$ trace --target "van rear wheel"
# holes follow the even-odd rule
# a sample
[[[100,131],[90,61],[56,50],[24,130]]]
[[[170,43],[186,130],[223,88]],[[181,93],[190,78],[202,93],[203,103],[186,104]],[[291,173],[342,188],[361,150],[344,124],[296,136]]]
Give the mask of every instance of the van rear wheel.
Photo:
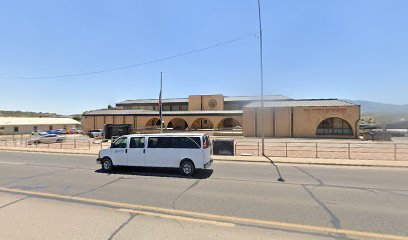
[[[193,175],[195,171],[195,167],[193,163],[189,160],[185,160],[181,162],[180,167],[180,171],[182,175],[187,176],[191,176]]]
[[[107,172],[111,172],[113,168],[113,165],[111,160],[107,158],[105,159],[103,159],[102,164],[101,163],[103,171]]]

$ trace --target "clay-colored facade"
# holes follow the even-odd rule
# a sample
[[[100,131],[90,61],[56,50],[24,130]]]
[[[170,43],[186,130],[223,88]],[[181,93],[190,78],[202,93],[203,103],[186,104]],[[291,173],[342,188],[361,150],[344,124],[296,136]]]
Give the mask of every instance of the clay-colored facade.
[[[317,137],[322,138],[326,137],[331,138],[357,138],[359,135],[358,122],[360,119],[360,107],[356,105],[339,107],[338,106],[310,107],[280,107],[276,108],[272,107],[266,107],[264,110],[264,123],[265,137],[276,137],[315,138]],[[243,114],[243,135],[247,137],[261,137],[261,112],[260,108],[253,108],[249,107],[244,109]],[[348,123],[351,129],[349,134],[318,134],[317,130],[319,125],[325,120],[333,118],[341,119]]]
[[[171,128],[184,130],[186,128],[193,130],[196,129],[204,129],[223,128],[223,123],[226,119],[230,119],[234,120],[238,126],[242,125],[242,114],[225,114],[216,116],[201,115],[177,115],[163,116],[164,128],[170,128],[169,126],[170,122],[173,126]],[[103,129],[105,124],[131,124],[134,129],[138,130],[147,129],[153,126],[159,125],[159,120],[158,116],[150,115],[137,115],[132,114],[128,115],[84,115],[84,130],[87,131],[94,129]],[[206,120],[202,127],[197,125],[202,123],[200,122]],[[187,126],[183,125],[185,122]]]
[[[289,137],[308,138],[322,137],[343,138],[357,138],[359,135],[358,122],[360,118],[360,106],[335,99],[324,99],[296,100],[281,96],[268,96],[265,101],[264,112],[264,129],[265,137],[285,138]],[[163,111],[163,128],[171,130],[233,129],[242,129],[243,137],[261,137],[262,112],[256,97],[225,97],[221,95],[194,95],[183,99],[164,99],[162,103],[169,107]],[[105,124],[131,124],[135,131],[160,127],[159,113],[153,105],[159,101],[155,100],[128,100],[117,104],[117,110],[101,110],[91,111],[84,114],[84,130],[103,129]],[[189,110],[183,111],[178,111],[182,105]]]

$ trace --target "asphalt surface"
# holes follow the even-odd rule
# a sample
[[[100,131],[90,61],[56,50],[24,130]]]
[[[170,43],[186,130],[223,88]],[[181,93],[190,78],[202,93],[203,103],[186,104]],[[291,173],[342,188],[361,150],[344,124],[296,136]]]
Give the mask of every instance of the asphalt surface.
[[[177,170],[133,168],[129,169],[121,168],[110,174],[103,173],[95,163],[95,158],[91,156],[29,153],[0,152],[0,187],[33,191],[135,204],[236,217],[255,219],[359,231],[408,236],[408,169],[386,168],[340,167],[297,165],[286,165],[280,164],[276,167],[271,164],[215,163],[212,170],[199,172],[194,178],[184,178],[179,176]],[[303,234],[311,238],[324,237],[338,239],[360,239],[342,234],[327,234],[278,229],[289,234]],[[258,226],[240,226],[241,235],[252,231],[267,232],[275,229]],[[17,204],[22,204],[33,199],[25,199],[23,194]],[[0,214],[10,206],[2,207],[0,201]],[[278,181],[279,173],[285,182]],[[173,223],[165,222],[163,226]],[[10,197],[3,194],[4,199]]]

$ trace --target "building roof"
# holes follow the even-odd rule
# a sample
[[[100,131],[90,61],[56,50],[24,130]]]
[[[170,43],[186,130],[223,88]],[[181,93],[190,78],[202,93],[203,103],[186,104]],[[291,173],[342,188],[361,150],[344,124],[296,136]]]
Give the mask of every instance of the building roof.
[[[282,107],[336,107],[353,106],[357,106],[356,104],[350,103],[342,100],[336,99],[300,99],[298,100],[292,100],[274,101],[264,102],[264,107],[273,107],[277,108]],[[253,102],[245,106],[246,107],[261,107],[261,104],[258,100],[257,102]]]
[[[102,116],[107,115],[128,115],[151,116],[157,116],[159,115],[159,111],[140,110],[131,109],[133,110],[97,110],[85,112],[83,115],[86,116],[93,116],[98,115]],[[171,115],[169,116],[178,115],[180,116],[193,115],[214,116],[219,115],[242,115],[243,111],[241,110],[224,110],[222,111],[162,111],[163,115]]]
[[[260,97],[258,96],[225,96],[224,101],[231,101],[229,102],[236,101],[260,101]],[[265,97],[264,95],[264,100],[267,101],[287,100],[292,99],[290,98],[289,97],[281,95],[266,95]]]
[[[28,117],[0,117],[0,126],[11,126],[32,125],[54,125],[58,124],[65,125],[78,125],[82,123],[70,118],[48,118]]]
[[[140,99],[138,100],[127,100],[120,102],[119,102],[115,105],[119,105],[136,104],[158,104],[158,99]],[[188,98],[172,98],[170,99],[162,99],[162,103],[188,103]]]
[[[261,97],[255,96],[224,96],[224,100],[225,102],[246,101],[259,101]],[[127,100],[120,102],[119,101],[116,105],[140,104],[158,104],[158,99],[141,99],[137,100]],[[169,98],[167,99],[162,99],[162,103],[188,103],[188,98]],[[291,98],[285,96],[279,95],[266,95],[268,96],[264,96],[264,100],[267,101],[283,100],[287,100]]]

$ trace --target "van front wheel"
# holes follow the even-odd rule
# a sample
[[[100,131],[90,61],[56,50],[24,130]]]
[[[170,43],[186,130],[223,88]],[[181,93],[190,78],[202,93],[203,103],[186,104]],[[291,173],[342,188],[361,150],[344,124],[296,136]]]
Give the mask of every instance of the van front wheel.
[[[193,175],[195,171],[195,167],[193,163],[189,160],[183,160],[180,165],[180,170],[182,175],[187,176],[191,176]]]
[[[113,165],[111,160],[107,158],[105,159],[103,159],[102,163],[102,167],[103,171],[107,172],[111,172],[113,168]]]

